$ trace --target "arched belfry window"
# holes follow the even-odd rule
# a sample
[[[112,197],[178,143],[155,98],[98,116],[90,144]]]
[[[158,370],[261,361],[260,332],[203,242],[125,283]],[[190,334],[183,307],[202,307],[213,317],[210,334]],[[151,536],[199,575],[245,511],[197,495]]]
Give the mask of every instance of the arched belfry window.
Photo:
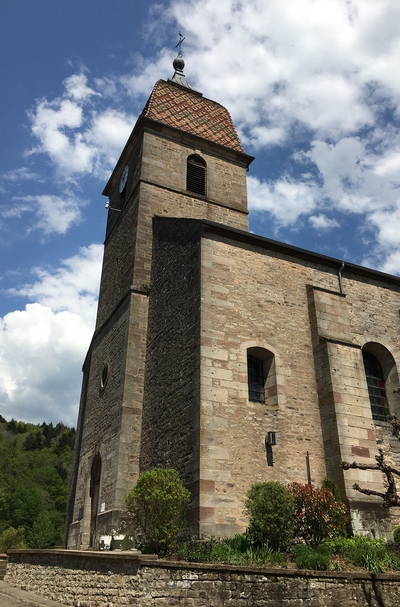
[[[248,393],[248,397],[249,401],[264,403],[271,405],[277,405],[277,390],[276,377],[275,358],[273,353],[266,349],[259,347],[247,348]]]
[[[377,421],[385,421],[386,417],[390,414],[389,409],[385,383],[385,379],[382,367],[379,361],[371,352],[363,350],[363,357],[371,410],[373,419]]]
[[[187,180],[186,189],[191,192],[202,195],[206,195],[206,163],[200,156],[196,155],[190,155],[187,160]]]

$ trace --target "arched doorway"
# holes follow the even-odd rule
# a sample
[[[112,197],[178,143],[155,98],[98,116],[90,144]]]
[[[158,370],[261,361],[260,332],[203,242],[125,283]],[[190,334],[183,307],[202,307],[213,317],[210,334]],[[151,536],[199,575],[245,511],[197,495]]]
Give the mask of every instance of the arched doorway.
[[[99,453],[96,453],[93,460],[91,469],[90,486],[91,507],[90,528],[90,540],[89,544],[92,548],[96,529],[98,508],[99,500],[100,486],[101,472],[101,457]]]

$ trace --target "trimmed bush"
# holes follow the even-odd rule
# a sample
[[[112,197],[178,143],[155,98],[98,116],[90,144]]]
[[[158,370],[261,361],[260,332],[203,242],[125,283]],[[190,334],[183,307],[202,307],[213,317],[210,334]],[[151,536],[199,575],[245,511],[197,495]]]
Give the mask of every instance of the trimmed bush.
[[[276,551],[288,545],[293,538],[294,520],[294,500],[287,488],[277,482],[272,481],[254,484],[247,493],[245,504],[246,512],[249,517],[249,533],[255,545],[267,545]]]
[[[393,533],[394,542],[395,544],[400,546],[400,525],[399,525],[394,528]]]
[[[132,516],[135,531],[142,549],[159,553],[164,553],[174,547],[176,540],[186,523],[185,510],[190,498],[190,492],[183,487],[181,480],[177,471],[173,469],[166,469],[158,468],[141,474],[135,486],[127,495],[125,499],[127,510]]]
[[[293,483],[287,488],[295,501],[295,536],[302,539],[311,546],[318,546],[323,540],[346,534],[347,518],[347,510],[345,504],[336,501],[330,489],[319,489],[311,485],[304,485],[297,483]]]

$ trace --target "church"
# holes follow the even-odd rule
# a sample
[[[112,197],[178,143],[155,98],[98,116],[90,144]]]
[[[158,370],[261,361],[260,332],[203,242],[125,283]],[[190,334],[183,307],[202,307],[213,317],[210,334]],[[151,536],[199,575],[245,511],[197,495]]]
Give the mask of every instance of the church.
[[[83,367],[83,380],[66,528],[67,546],[72,549],[99,549],[99,537],[122,527],[124,520],[124,498],[142,472],[155,467],[177,468],[185,486],[192,492],[187,518],[194,537],[226,537],[245,530],[248,522],[242,508],[245,496],[252,483],[264,481],[311,483],[319,487],[324,478],[334,479],[350,509],[353,531],[374,536],[390,533],[399,509],[382,509],[380,498],[360,494],[353,487],[354,482],[370,490],[383,491],[383,474],[377,470],[341,469],[342,460],[373,464],[380,447],[394,467],[400,468],[400,444],[386,419],[389,412],[400,416],[400,278],[248,233],[246,173],[253,158],[245,153],[227,109],[193,89],[186,80],[181,53],[175,60],[172,79],[157,81],[103,192],[107,199],[108,217],[96,327]]]

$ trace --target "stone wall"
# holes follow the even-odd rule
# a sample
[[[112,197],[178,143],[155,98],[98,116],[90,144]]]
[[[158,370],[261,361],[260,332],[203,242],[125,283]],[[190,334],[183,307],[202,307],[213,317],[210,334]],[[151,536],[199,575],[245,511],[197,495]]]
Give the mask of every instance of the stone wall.
[[[81,399],[77,447],[67,524],[69,531],[67,545],[72,548],[98,547],[98,536],[120,526],[119,519],[125,496],[139,476],[139,458],[146,350],[148,297],[150,292],[152,257],[152,221],[155,216],[206,218],[247,230],[246,168],[249,158],[203,140],[201,149],[189,144],[188,137],[166,128],[162,133],[140,127],[131,138],[105,191],[110,201],[96,329],[84,367],[85,374]],[[182,417],[176,418],[178,431],[173,431],[171,422],[169,435],[155,436],[155,448],[151,464],[160,459],[158,453],[167,444],[181,447],[180,468],[187,467],[186,455],[193,452],[195,441],[193,434],[196,414],[193,409],[193,385],[189,382],[188,389],[191,393],[184,405],[186,419],[184,432],[178,427]],[[207,163],[207,196],[199,196],[186,190],[186,158],[194,152],[202,155]],[[192,376],[192,360],[196,344],[179,352],[181,370],[180,391],[174,398],[185,397],[184,377]],[[161,387],[159,381],[154,387],[148,382],[147,410],[154,405],[153,417],[159,421],[157,401],[164,397],[172,385]],[[101,478],[98,505],[92,491],[91,467],[97,453],[101,458]],[[120,194],[118,185],[120,174],[125,166],[130,167],[126,188]],[[171,330],[168,335],[173,338],[170,345],[164,338],[160,355],[171,351],[178,335]],[[153,333],[163,333],[164,307],[161,302],[155,314],[162,323]],[[191,487],[197,481],[190,461],[186,476]],[[185,324],[187,318],[179,322],[180,307],[175,310],[175,325]],[[107,386],[101,386],[104,372],[107,376]],[[175,298],[176,292],[167,295],[168,303]],[[161,375],[151,371],[146,374],[160,379]],[[161,410],[168,411],[167,397]],[[163,465],[168,465],[168,456],[166,452]],[[192,345],[197,335],[193,333],[190,338]],[[191,362],[184,362],[183,355],[188,356]]]
[[[199,435],[199,317],[200,313],[199,258],[200,223],[195,221],[178,222],[179,230],[174,229],[176,220],[154,218],[153,257],[149,311],[143,409],[140,466],[141,471],[161,466],[175,468],[179,473],[184,484],[191,490],[192,498],[189,514],[193,533],[198,534],[198,527]]]
[[[170,607],[181,605],[188,607],[279,607],[397,607],[400,599],[400,575],[378,575],[365,573],[319,572],[210,565],[203,565],[150,560],[148,556],[132,555],[128,553],[97,553],[54,550],[32,551],[10,551],[8,567],[5,581],[10,585],[28,590],[70,606],[79,607],[116,607],[130,605],[137,607]]]
[[[308,464],[311,482],[318,486],[326,476],[336,478],[344,498],[350,502],[355,531],[375,535],[391,534],[390,513],[381,508],[380,498],[362,496],[351,489],[354,482],[375,490],[383,490],[382,474],[374,471],[341,471],[342,459],[371,463],[381,446],[396,466],[400,460],[400,443],[392,438],[390,424],[372,419],[361,349],[367,342],[388,353],[390,359],[400,364],[399,310],[400,304],[400,283],[391,284],[376,273],[365,277],[357,266],[348,267],[343,275],[344,293],[340,291],[338,276],[339,262],[306,252],[302,255],[288,247],[207,222],[158,217],[154,221],[153,257],[145,383],[145,405],[141,453],[141,470],[157,466],[176,467],[193,495],[191,514],[193,532],[198,521],[200,536],[230,536],[245,530],[248,523],[243,511],[244,497],[253,482],[273,480],[286,484],[292,482],[308,483]],[[247,355],[249,349],[268,352],[273,360],[267,380],[267,397],[265,403],[251,401],[248,394]],[[399,414],[398,371],[387,387],[391,410]],[[268,458],[264,439],[270,431],[275,432],[277,442]]]
[[[244,529],[243,502],[247,490],[253,482],[275,480],[285,484],[294,481],[307,484],[307,454],[309,458],[312,484],[319,485],[326,476],[335,477],[342,490],[342,497],[354,505],[358,520],[357,531],[379,535],[390,533],[390,523],[378,497],[360,495],[351,486],[356,482],[369,489],[383,491],[383,477],[379,471],[350,470],[343,473],[340,466],[342,460],[372,464],[380,446],[395,465],[400,454],[400,442],[390,440],[391,428],[388,423],[373,421],[362,355],[363,347],[375,353],[382,362],[393,366],[393,380],[389,378],[386,386],[391,412],[399,414],[400,409],[398,368],[400,364],[400,284],[390,284],[389,278],[377,273],[364,276],[362,269],[348,265],[343,272],[344,293],[340,292],[338,275],[340,261],[301,253],[268,240],[251,237],[228,229],[208,228],[204,223],[201,250],[201,299],[200,428],[201,476],[204,487],[200,497],[200,507],[208,508],[209,516],[201,525],[202,534],[220,536]],[[251,401],[248,394],[247,353],[250,348],[269,353],[275,360],[274,378],[276,399],[262,403]],[[274,461],[267,461],[265,438],[269,431],[276,432],[276,445],[272,448]],[[369,513],[364,523],[358,517],[364,503]]]

